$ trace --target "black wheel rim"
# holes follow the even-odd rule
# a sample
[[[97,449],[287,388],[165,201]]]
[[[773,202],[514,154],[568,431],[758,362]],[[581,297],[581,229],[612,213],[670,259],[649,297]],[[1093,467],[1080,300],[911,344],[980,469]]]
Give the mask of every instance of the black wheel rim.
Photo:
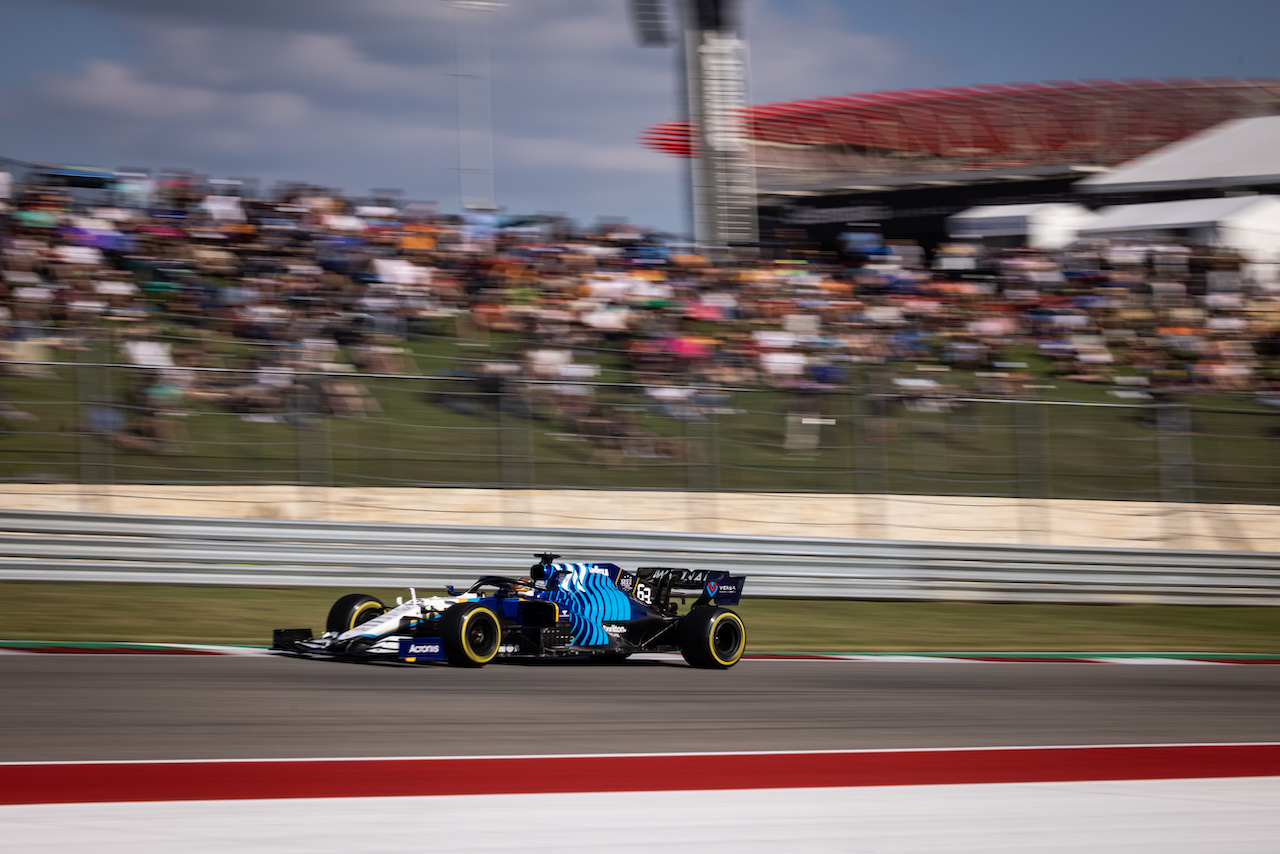
[[[467,623],[466,638],[468,646],[472,652],[481,657],[487,656],[492,652],[496,639],[496,627],[487,616],[477,615]]]
[[[712,644],[717,657],[723,660],[733,657],[737,652],[740,645],[742,636],[738,624],[733,619],[722,619],[715,626],[712,637]]]

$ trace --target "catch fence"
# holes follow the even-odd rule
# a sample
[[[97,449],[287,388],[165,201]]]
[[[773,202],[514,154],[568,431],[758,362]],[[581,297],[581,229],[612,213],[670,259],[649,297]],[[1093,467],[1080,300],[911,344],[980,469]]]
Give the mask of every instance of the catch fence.
[[[515,382],[479,373],[454,372],[435,376],[181,368],[201,402],[183,401],[156,370],[116,364],[23,363],[24,376],[11,379],[0,447],[0,478],[9,483],[161,484],[294,484],[318,486],[425,486],[888,494],[1280,505],[1280,411],[1178,404],[1073,402],[1034,399],[866,393],[860,390],[758,389],[556,380]]]

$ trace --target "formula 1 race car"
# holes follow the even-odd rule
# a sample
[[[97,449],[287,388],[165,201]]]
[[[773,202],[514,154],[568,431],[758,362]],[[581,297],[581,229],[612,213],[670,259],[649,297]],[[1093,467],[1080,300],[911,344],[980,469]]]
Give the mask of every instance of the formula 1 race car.
[[[526,578],[483,576],[462,594],[419,598],[411,587],[412,598],[389,608],[374,597],[357,593],[340,597],[330,610],[324,635],[316,639],[310,629],[279,629],[274,632],[272,649],[297,655],[335,657],[396,659],[407,662],[445,661],[455,665],[478,667],[497,659],[538,659],[593,656],[619,661],[636,652],[680,652],[691,666],[705,668],[729,668],[739,660],[745,648],[745,627],[739,615],[723,606],[738,604],[746,578],[724,572],[648,566],[630,572],[610,563],[556,563],[557,554],[543,553]],[[687,612],[682,614],[672,598],[697,597]]]

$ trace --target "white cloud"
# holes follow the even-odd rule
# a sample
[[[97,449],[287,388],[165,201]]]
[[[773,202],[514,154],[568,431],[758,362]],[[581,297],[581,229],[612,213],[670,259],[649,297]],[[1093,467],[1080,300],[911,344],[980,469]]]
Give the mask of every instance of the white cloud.
[[[750,10],[747,27],[751,50],[753,98],[757,103],[834,96],[852,92],[863,92],[887,86],[902,87],[904,79],[928,70],[929,63],[912,54],[907,47],[887,37],[857,31],[855,22],[848,20],[836,4],[808,0],[789,4],[782,10],[766,3],[756,3]]]
[[[88,59],[80,73],[47,75],[23,91],[0,93],[0,120],[42,140],[82,162],[183,165],[217,174],[249,174],[338,185],[356,191],[372,186],[404,186],[412,197],[450,200],[455,192],[454,23],[462,20],[464,44],[477,33],[478,20],[429,0],[228,0],[215,4],[174,3],[170,0],[79,0],[122,16],[132,29],[139,59],[129,65]],[[635,138],[644,127],[678,116],[673,53],[634,46],[623,0],[512,0],[509,7],[489,15],[498,199],[515,211],[558,208],[588,219],[597,214],[626,214],[667,227],[679,227],[681,162],[641,148]],[[884,84],[910,65],[905,51],[888,40],[855,32],[833,3],[811,0],[785,9],[757,1],[747,10],[756,100],[825,96]],[[42,160],[42,153],[10,152]]]
[[[47,75],[22,101],[21,107],[32,117],[45,114],[58,124],[91,124],[99,131],[131,127],[156,133],[166,131],[183,136],[189,132],[236,127],[246,130],[274,131],[296,129],[314,117],[306,98],[288,91],[260,91],[249,93],[227,93],[213,88],[145,80],[136,69],[112,62],[92,62],[79,76]]]
[[[521,137],[502,141],[512,167],[561,168],[581,172],[586,171],[663,174],[671,172],[670,158],[657,152],[638,148],[637,144],[615,145],[602,145],[574,139],[558,138],[529,138]]]
[[[262,88],[285,88],[323,98],[337,99],[353,95],[380,99],[401,98],[418,94],[434,82],[439,93],[445,91],[442,81],[432,81],[423,71],[443,71],[441,63],[410,65],[381,61],[365,53],[348,37],[330,33],[247,30],[238,28],[216,29],[148,22],[137,29],[148,55],[146,68],[153,73],[163,73],[166,79],[219,88],[228,91],[250,92]]]

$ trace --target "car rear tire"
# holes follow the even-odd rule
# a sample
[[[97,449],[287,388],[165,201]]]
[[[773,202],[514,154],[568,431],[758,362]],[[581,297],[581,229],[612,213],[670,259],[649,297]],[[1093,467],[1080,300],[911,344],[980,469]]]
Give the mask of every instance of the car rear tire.
[[[374,597],[364,594],[348,594],[338,599],[331,608],[326,623],[326,632],[344,633],[367,621],[385,613],[386,607],[381,601]]]
[[[682,655],[691,666],[709,669],[726,669],[737,663],[745,649],[745,627],[740,617],[729,609],[714,607],[700,607],[692,610],[680,623],[679,634]]]
[[[453,665],[472,667],[481,667],[495,659],[501,643],[501,626],[496,614],[485,606],[475,603],[460,603],[449,608],[442,614],[440,622],[440,636],[446,660]]]

